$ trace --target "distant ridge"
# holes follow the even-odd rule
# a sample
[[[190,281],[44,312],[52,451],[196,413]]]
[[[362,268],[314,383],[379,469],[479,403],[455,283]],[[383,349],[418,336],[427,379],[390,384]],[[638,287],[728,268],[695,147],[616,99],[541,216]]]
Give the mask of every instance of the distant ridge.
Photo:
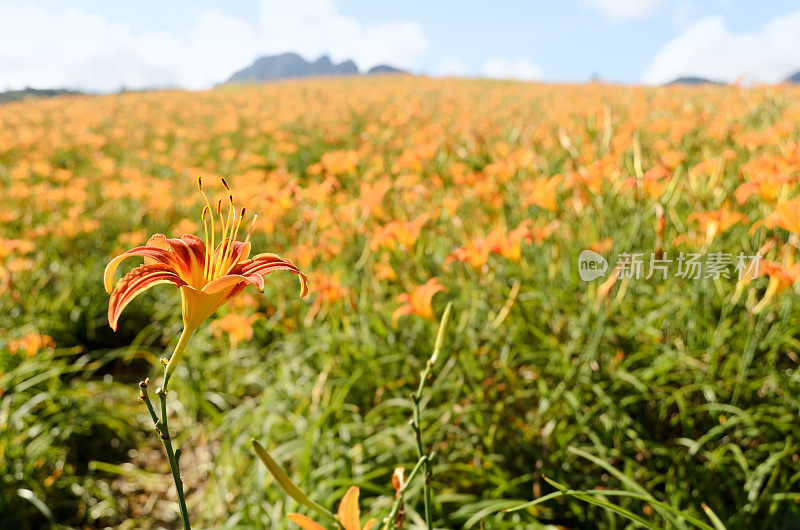
[[[382,64],[371,67],[367,72],[368,75],[385,74],[403,74],[408,73],[401,69],[391,66]]]
[[[798,71],[788,77],[785,81],[787,83],[800,83],[800,70],[798,70]]]
[[[225,83],[249,83],[316,76],[347,75],[360,75],[359,69],[351,59],[338,64],[333,63],[328,56],[324,55],[312,62],[307,61],[298,54],[289,52],[278,55],[260,57],[251,65],[233,74]],[[388,65],[378,65],[369,69],[368,74],[406,73],[401,70]]]
[[[677,78],[669,82],[664,84],[664,86],[677,85],[723,85],[724,83],[719,82],[710,80],[705,78],[699,77],[686,76]]]
[[[25,89],[19,90],[13,90],[4,92],[0,92],[0,103],[15,101],[31,98],[46,98],[63,95],[82,95],[83,93],[78,91],[65,89],[38,89],[30,87],[26,87]]]

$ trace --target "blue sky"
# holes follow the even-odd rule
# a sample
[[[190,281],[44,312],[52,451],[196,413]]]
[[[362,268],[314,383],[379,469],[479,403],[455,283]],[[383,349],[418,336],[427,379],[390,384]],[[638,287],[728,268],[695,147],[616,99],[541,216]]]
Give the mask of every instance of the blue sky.
[[[775,82],[800,69],[800,4],[788,1],[678,0],[636,0],[510,1],[482,2],[468,0],[369,2],[353,0],[308,0],[297,2],[270,0],[240,0],[232,1],[186,0],[129,2],[33,0],[0,0],[0,89],[26,86],[68,86],[98,91],[167,85],[194,88],[210,87],[260,55],[295,50],[310,59],[327,52],[334,60],[355,59],[362,69],[386,61],[428,75],[489,76],[551,81],[586,81],[594,74],[605,80],[628,83],[660,83],[681,75],[700,75],[724,81]]]

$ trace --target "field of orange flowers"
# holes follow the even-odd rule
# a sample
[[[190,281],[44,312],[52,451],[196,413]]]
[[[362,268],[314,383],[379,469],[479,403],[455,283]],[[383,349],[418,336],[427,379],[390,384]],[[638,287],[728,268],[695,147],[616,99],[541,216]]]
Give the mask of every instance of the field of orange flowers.
[[[296,278],[280,273],[268,276],[264,292],[247,290],[199,328],[176,372],[174,436],[183,449],[188,508],[198,528],[290,528],[288,513],[299,510],[249,451],[255,437],[314,500],[332,510],[351,485],[360,487],[363,514],[378,514],[393,502],[392,470],[417,462],[408,399],[430,354],[444,306],[453,302],[451,325],[424,398],[423,437],[436,454],[431,481],[436,527],[620,528],[633,516],[640,526],[659,528],[724,528],[785,527],[800,518],[800,314],[795,284],[800,266],[800,89],[789,87],[630,87],[599,84],[567,85],[390,77],[289,82],[249,87],[225,86],[206,92],[159,91],[31,100],[0,105],[0,519],[15,527],[176,527],[175,492],[163,478],[169,469],[137,393],[136,381],[153,374],[182,331],[180,300],[175,290],[157,286],[129,304],[115,333],[108,325],[103,271],[111,258],[157,234],[203,234],[198,177],[215,200],[227,198],[219,179],[224,176],[238,205],[255,214],[252,247],[291,259],[309,278],[310,295],[298,299]],[[595,280],[581,280],[582,251],[609,265]],[[423,524],[417,486],[405,504],[407,526]],[[513,513],[501,510],[550,496]],[[559,493],[559,485],[584,493]]]

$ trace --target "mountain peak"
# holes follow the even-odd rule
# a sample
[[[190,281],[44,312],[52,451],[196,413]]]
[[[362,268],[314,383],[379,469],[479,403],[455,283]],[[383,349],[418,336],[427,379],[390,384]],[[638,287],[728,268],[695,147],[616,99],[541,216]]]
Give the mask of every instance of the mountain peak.
[[[292,51],[276,55],[259,57],[249,66],[233,74],[226,82],[231,83],[249,83],[294,78],[339,75],[360,75],[357,65],[351,60],[347,60],[335,65],[328,55],[323,55],[312,62],[306,60],[298,54]],[[381,73],[406,73],[401,70],[387,65],[379,65],[372,68],[366,73],[370,74]]]

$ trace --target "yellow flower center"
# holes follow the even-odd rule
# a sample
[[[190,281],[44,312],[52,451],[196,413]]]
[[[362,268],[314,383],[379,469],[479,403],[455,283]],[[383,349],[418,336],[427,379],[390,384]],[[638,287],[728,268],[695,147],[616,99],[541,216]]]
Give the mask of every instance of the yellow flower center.
[[[228,193],[228,206],[227,213],[223,212],[223,201],[219,200],[216,207],[216,211],[221,227],[221,235],[219,253],[215,256],[216,243],[215,239],[216,225],[216,218],[214,214],[214,209],[203,188],[202,178],[198,178],[198,186],[206,203],[202,212],[206,248],[203,275],[204,284],[212,281],[227,274],[238,261],[240,256],[234,254],[236,239],[247,209],[243,208],[238,216],[230,189],[225,179],[221,177],[222,185]],[[248,230],[247,235],[243,243],[249,242],[257,216],[255,215]]]

